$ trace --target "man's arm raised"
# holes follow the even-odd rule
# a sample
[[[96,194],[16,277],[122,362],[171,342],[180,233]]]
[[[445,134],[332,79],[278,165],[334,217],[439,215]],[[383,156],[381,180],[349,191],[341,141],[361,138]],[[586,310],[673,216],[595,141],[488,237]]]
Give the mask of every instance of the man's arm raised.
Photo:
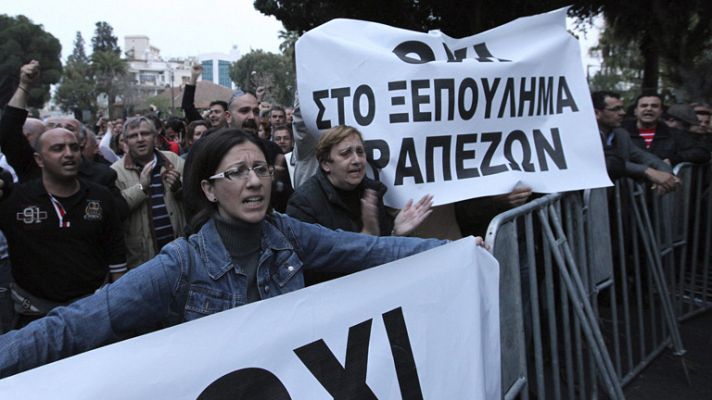
[[[39,81],[40,69],[39,61],[33,60],[20,68],[20,83],[7,105],[0,121],[0,147],[6,156],[8,162],[15,170],[21,182],[39,176],[39,169],[34,160],[34,150],[23,134],[23,126],[28,116],[27,105],[30,89]]]

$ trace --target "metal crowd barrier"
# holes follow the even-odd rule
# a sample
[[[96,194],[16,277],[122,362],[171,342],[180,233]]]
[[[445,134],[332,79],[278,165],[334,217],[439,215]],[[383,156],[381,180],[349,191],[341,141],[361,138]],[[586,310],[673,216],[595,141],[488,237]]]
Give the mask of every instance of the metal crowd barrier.
[[[700,165],[681,163],[674,168],[674,172],[683,182],[683,191],[678,195],[679,199],[672,209],[674,224],[668,228],[674,229],[670,247],[675,249],[676,257],[671,261],[670,278],[675,311],[678,318],[683,321],[712,308],[712,276],[710,276],[710,252],[712,248],[712,198],[710,185],[712,177],[712,164]]]
[[[499,215],[490,223],[486,239],[500,263],[501,283],[509,287],[501,292],[500,304],[516,301],[520,292],[522,307],[517,316],[506,316],[510,319],[522,321],[523,330],[508,325],[502,319],[502,341],[503,345],[502,372],[504,398],[528,398],[530,391],[539,398],[570,399],[595,397],[599,388],[598,381],[602,382],[603,391],[612,399],[623,399],[622,388],[618,380],[603,337],[598,325],[595,311],[589,298],[593,284],[590,273],[581,274],[580,266],[588,263],[585,227],[581,193],[549,195]],[[506,335],[519,336],[519,342],[525,342],[525,353],[514,362],[506,354],[512,351],[507,344],[517,341]],[[507,282],[507,278],[520,274],[521,282]]]
[[[660,197],[646,186],[627,179],[617,182],[614,188],[551,194],[499,215],[490,222],[486,239],[500,263],[502,344],[502,379],[504,398],[527,398],[532,394],[541,399],[623,398],[622,388],[669,346],[682,362],[681,367],[687,373],[683,356],[685,352],[678,326],[679,322],[712,308],[712,278],[709,273],[712,243],[712,195],[710,191],[711,165],[680,164],[674,171],[683,182],[682,189]]]

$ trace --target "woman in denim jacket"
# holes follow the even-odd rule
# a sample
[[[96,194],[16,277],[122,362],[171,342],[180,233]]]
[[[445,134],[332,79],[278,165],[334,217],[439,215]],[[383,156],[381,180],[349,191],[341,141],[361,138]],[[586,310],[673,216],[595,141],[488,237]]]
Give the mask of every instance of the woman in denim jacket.
[[[195,209],[201,210],[191,219],[190,228],[198,234],[178,239],[164,247],[159,255],[92,295],[65,307],[55,309],[45,318],[35,321],[21,330],[10,332],[0,337],[0,376],[6,376],[117,341],[164,327],[299,289],[304,287],[303,270],[311,269],[333,272],[353,272],[385,263],[442,245],[443,241],[401,237],[379,237],[341,231],[332,231],[317,225],[308,224],[269,210],[273,167],[267,164],[263,144],[252,136],[236,129],[229,129],[210,134],[196,156],[187,177],[189,198],[196,199]]]

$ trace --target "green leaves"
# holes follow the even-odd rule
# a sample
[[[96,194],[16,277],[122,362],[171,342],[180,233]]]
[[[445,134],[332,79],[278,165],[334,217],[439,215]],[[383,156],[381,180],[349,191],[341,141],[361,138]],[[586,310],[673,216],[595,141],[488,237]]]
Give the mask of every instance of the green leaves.
[[[260,50],[253,50],[249,53],[244,55],[231,67],[230,78],[244,90],[254,92],[258,86],[264,86],[267,90],[264,101],[285,106],[292,106],[295,87],[295,81],[292,66],[292,61],[284,55],[267,52]]]
[[[50,98],[50,85],[58,82],[62,72],[62,66],[60,58],[61,50],[60,42],[53,36],[24,16],[10,17],[6,15],[0,15],[0,107],[4,107],[14,91],[18,83],[21,66],[34,59],[39,61],[41,66],[40,85],[30,91],[28,106],[39,108]]]

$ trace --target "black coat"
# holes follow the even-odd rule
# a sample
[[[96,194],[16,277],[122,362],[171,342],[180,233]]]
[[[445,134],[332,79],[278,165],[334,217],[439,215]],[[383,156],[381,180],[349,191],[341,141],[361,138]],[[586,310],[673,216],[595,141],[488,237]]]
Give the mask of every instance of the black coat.
[[[15,170],[20,182],[27,182],[40,177],[42,173],[41,169],[34,160],[34,150],[22,132],[23,126],[28,115],[27,110],[6,106],[5,111],[0,119],[0,147],[5,153],[8,162]],[[83,157],[79,168],[78,177],[98,184],[107,188],[112,195],[120,219],[124,220],[128,215],[129,211],[128,206],[116,184],[117,173],[107,165],[88,160]]]
[[[695,143],[686,132],[677,129],[669,128],[664,122],[659,122],[657,126],[655,135],[652,143],[650,149],[646,149],[644,138],[640,136],[635,120],[625,121],[623,127],[630,133],[632,142],[638,147],[649,151],[657,156],[661,159],[669,159],[672,165],[674,165],[682,162],[705,163],[710,160],[710,152]]]
[[[358,209],[351,209],[344,203],[336,190],[322,170],[318,172],[297,188],[289,200],[286,211],[288,215],[308,223],[316,223],[328,228],[354,232],[360,232],[362,227],[360,203]],[[384,236],[390,235],[393,229],[393,218],[388,214],[383,202],[383,195],[386,191],[386,186],[365,176],[361,184],[354,190],[358,191],[358,197],[361,198],[365,189],[372,189],[376,191],[379,197],[378,206],[380,234]]]

